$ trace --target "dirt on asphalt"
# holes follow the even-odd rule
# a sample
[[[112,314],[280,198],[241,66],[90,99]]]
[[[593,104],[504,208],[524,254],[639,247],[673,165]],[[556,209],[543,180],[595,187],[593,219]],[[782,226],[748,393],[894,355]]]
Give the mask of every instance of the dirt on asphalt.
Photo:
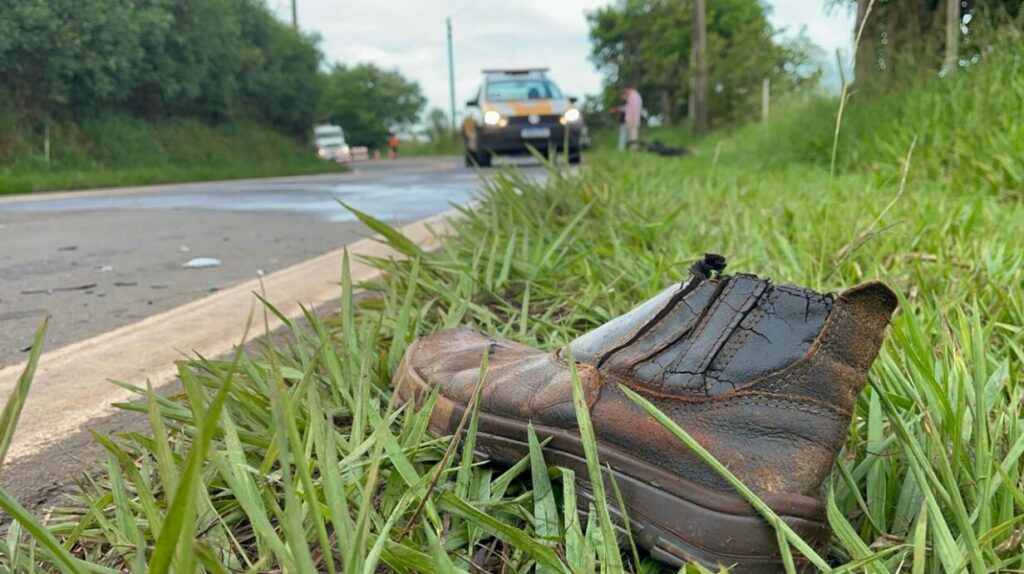
[[[330,222],[313,218],[246,212],[180,211],[133,211],[32,213],[0,218],[0,352],[0,368],[25,361],[34,332],[47,314],[51,319],[43,351],[97,335],[243,282],[338,248],[370,234],[360,223]],[[217,259],[220,265],[202,268],[187,268],[183,265],[196,258]]]

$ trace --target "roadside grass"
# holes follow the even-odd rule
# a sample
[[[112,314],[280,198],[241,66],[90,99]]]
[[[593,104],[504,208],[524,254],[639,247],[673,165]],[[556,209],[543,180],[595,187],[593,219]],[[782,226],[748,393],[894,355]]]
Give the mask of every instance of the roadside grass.
[[[460,139],[454,137],[448,138],[443,137],[438,139],[421,142],[412,141],[406,142],[402,142],[399,147],[399,157],[442,156],[461,156],[463,153],[462,143]]]
[[[77,124],[53,125],[50,134],[51,158],[48,163],[43,156],[43,132],[39,129],[31,129],[14,116],[0,114],[0,178],[0,195],[41,191],[211,180],[247,178],[347,171],[346,166],[317,159],[312,148],[293,138],[251,121],[210,125],[196,120],[180,118],[151,121],[115,114],[90,119]]]
[[[437,252],[423,253],[392,231],[388,239],[409,261],[374,260],[388,275],[364,286],[367,296],[354,299],[346,272],[337,312],[290,325],[289,343],[267,338],[261,353],[238,352],[231,360],[195,359],[178,365],[185,391],[169,399],[139,388],[140,403],[124,406],[150,418],[152,433],[97,438],[110,452],[106,473],[83,479],[83,491],[49,516],[46,526],[61,546],[56,549],[29,519],[0,538],[0,568],[21,571],[65,567],[97,571],[149,571],[514,572],[665,571],[650,558],[611,546],[607,508],[577,509],[573,473],[544,465],[534,438],[530,455],[509,469],[479,464],[425,431],[431,398],[419,409],[396,403],[387,387],[391,372],[414,337],[463,324],[547,349],[556,348],[685,277],[689,263],[709,250],[727,255],[730,269],[833,291],[877,276],[901,293],[901,307],[858,403],[845,448],[827,484],[828,517],[835,534],[823,561],[839,571],[979,572],[1024,570],[1024,272],[1024,202],[1012,193],[950,183],[938,152],[921,152],[917,133],[901,124],[891,131],[904,134],[897,163],[842,169],[834,178],[822,161],[777,161],[749,144],[778,136],[778,126],[752,127],[697,156],[677,159],[596,151],[578,176],[554,169],[542,185],[513,170],[487,183],[482,205],[455,224],[458,230]],[[798,566],[803,545],[782,533],[779,541]],[[475,440],[475,417],[469,417],[466,442]],[[834,115],[818,115],[818,123],[832,126]]]

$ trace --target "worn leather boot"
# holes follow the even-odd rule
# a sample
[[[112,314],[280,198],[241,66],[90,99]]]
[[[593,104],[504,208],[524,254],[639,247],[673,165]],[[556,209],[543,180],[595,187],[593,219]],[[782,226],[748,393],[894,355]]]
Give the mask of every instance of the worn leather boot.
[[[752,275],[721,275],[725,260],[710,254],[691,268],[691,278],[572,342],[566,349],[547,352],[468,329],[447,330],[418,340],[407,351],[392,381],[401,398],[410,399],[437,390],[438,396],[429,428],[438,435],[454,434],[476,390],[483,354],[488,352],[489,363],[481,393],[477,448],[482,455],[510,464],[527,455],[527,425],[531,422],[539,438],[551,438],[544,450],[546,462],[575,470],[582,499],[590,496],[584,453],[576,425],[569,360],[575,360],[597,439],[601,463],[610,466],[622,494],[634,539],[658,559],[678,566],[689,560],[738,572],[773,572],[782,568],[775,531],[726,482],[623,393],[620,384],[646,397],[710,451],[807,541],[824,548],[830,536],[821,489],[844,442],[856,400],[898,300],[891,290],[880,282],[863,283],[836,296],[770,282]]]

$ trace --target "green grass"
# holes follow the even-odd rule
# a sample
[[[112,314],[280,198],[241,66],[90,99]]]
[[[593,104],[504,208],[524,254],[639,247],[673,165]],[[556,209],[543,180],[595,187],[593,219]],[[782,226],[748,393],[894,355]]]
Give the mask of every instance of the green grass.
[[[0,112],[0,195],[40,191],[276,176],[345,171],[345,166],[317,159],[312,148],[299,140],[251,122],[226,123],[214,125],[184,118],[149,121],[123,115],[109,115],[70,124],[54,125],[50,131],[51,159],[47,162],[43,154],[44,130],[39,126],[29,126],[17,117]]]
[[[457,138],[442,138],[438,139],[421,142],[402,142],[399,148],[399,157],[440,156],[460,156],[464,153],[461,140]]]
[[[554,170],[542,186],[512,171],[490,183],[482,206],[457,224],[459,232],[434,253],[422,253],[395,235],[390,242],[413,257],[405,262],[374,260],[388,276],[365,286],[370,296],[354,300],[346,272],[338,312],[289,326],[295,337],[228,360],[197,359],[179,364],[185,391],[169,399],[138,388],[142,403],[126,406],[151,420],[151,434],[101,438],[110,453],[105,473],[87,479],[85,491],[51,515],[46,526],[66,550],[57,550],[29,519],[0,541],[0,569],[55,568],[58,562],[97,571],[140,569],[187,571],[453,571],[568,572],[663,571],[655,561],[609,544],[608,508],[592,508],[581,523],[572,472],[543,466],[535,437],[528,457],[508,469],[479,464],[450,449],[451,441],[425,432],[430,400],[419,411],[395,402],[388,388],[389,376],[412,339],[445,327],[468,325],[546,349],[557,347],[683,278],[690,262],[708,250],[728,255],[730,269],[834,291],[877,276],[901,293],[901,307],[859,401],[844,450],[826,486],[833,541],[821,559],[841,571],[979,572],[1024,570],[1024,369],[1024,249],[1024,201],[1009,188],[964,186],[985,171],[948,176],[950,157],[926,145],[952,135],[916,132],[916,114],[876,117],[880,139],[877,168],[853,162],[842,139],[840,171],[830,175],[828,144],[809,161],[779,158],[802,148],[804,140],[777,140],[778,155],[765,154],[763,144],[777,137],[783,125],[753,126],[699,148],[697,157],[674,159],[596,151],[578,177]],[[976,99],[996,90],[980,83],[974,92],[949,90],[949,83],[932,86],[923,97]],[[811,105],[793,120],[820,129],[834,125],[834,115]],[[779,541],[794,558],[810,549],[783,530]],[[981,149],[1007,149],[1002,133],[992,133]],[[942,130],[985,132],[949,118]],[[848,124],[868,121],[853,99]],[[467,441],[474,440],[475,416],[470,416]],[[601,463],[588,448],[591,473]],[[588,436],[587,417],[580,417],[582,435]]]

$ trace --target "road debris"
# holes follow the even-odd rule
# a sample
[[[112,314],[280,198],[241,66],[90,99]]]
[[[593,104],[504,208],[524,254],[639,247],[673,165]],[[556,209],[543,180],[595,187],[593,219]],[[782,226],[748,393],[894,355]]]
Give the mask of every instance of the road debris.
[[[90,284],[78,285],[74,286],[62,287],[44,288],[23,290],[19,293],[23,295],[51,294],[58,292],[80,291],[92,289],[98,286],[95,282]]]
[[[191,248],[188,246],[184,244],[180,244],[177,250],[181,253],[187,253],[191,252]]]
[[[136,282],[117,281],[113,283],[113,286],[118,287],[133,287],[138,285],[138,283]]]
[[[194,269],[215,267],[219,267],[222,263],[219,259],[208,257],[197,257],[199,258],[194,258],[183,264],[183,268],[190,268]]]
[[[65,246],[62,246],[57,249],[59,252],[63,252],[74,251],[78,249],[78,245],[69,245]]]
[[[98,269],[100,273],[112,272],[115,268],[111,265],[104,265]]]

